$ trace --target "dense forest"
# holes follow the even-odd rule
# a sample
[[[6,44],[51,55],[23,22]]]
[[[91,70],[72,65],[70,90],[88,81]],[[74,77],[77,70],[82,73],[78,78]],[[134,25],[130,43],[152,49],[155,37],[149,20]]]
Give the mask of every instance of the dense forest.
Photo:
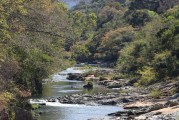
[[[142,0],[93,0],[86,2],[81,1],[79,4],[70,9],[63,3],[55,0],[1,0],[0,3],[0,82],[0,111],[4,111],[8,114],[4,120],[9,119],[14,120],[19,118],[16,114],[20,108],[26,109],[30,109],[26,102],[27,98],[32,95],[41,94],[42,90],[42,79],[46,78],[53,73],[79,62],[97,63],[96,62],[106,63],[111,67],[113,67],[119,70],[123,77],[129,77],[137,79],[135,85],[139,86],[144,85],[149,85],[161,81],[178,80],[179,66],[179,11],[178,0]]]
[[[178,17],[179,13],[179,9],[177,5],[179,1],[171,1],[170,4],[167,0],[163,2],[158,0],[158,2],[154,1],[150,1],[146,0],[142,2],[142,4],[140,0],[129,1],[125,1],[108,0],[104,1],[92,1],[92,3],[85,5],[85,7],[81,4],[77,5],[74,9],[79,12],[84,14],[91,14],[91,12],[95,13],[96,17],[96,26],[93,27],[92,30],[86,30],[82,37],[82,41],[73,46],[74,57],[76,61],[84,62],[85,61],[95,61],[106,62],[110,64],[117,69],[119,69],[123,74],[129,76],[136,77],[140,80],[136,84],[146,85],[154,83],[158,81],[173,79],[177,79],[179,71],[179,65],[178,60],[179,56],[178,39],[178,29],[179,19]]]

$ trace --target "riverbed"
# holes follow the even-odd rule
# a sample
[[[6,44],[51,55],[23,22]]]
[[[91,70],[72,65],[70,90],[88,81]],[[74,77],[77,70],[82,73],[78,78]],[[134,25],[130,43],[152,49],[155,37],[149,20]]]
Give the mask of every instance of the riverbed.
[[[40,119],[43,120],[87,120],[93,118],[104,118],[108,117],[107,114],[122,110],[122,108],[118,106],[107,106],[97,105],[91,106],[80,104],[81,105],[75,104],[62,104],[57,101],[58,102],[46,102],[46,106],[43,106],[35,112],[39,113],[41,113]],[[84,82],[72,80],[74,81],[71,81],[66,79],[68,73],[79,73],[84,72],[86,71],[78,68],[80,67],[72,67],[60,72],[53,75],[51,77],[52,82],[43,85],[43,94],[35,98],[42,99],[56,98],[58,97],[68,95],[79,93],[88,94],[92,94],[100,92],[100,93],[105,92],[109,92],[112,90],[96,85],[93,86],[95,87],[91,90],[83,89]]]

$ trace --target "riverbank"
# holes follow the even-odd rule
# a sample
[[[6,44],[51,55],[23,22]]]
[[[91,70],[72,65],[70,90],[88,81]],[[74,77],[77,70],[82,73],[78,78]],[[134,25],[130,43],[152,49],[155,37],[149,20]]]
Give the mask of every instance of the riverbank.
[[[84,110],[88,106],[117,106],[124,109],[117,112],[106,112],[106,116],[108,114],[109,117],[90,119],[89,118],[94,118],[88,116],[89,120],[118,120],[129,119],[134,120],[132,119],[141,120],[151,119],[153,120],[162,119],[166,120],[171,119],[176,119],[179,106],[179,101],[178,99],[179,95],[174,93],[178,88],[178,83],[175,81],[163,82],[148,86],[142,87],[133,86],[136,81],[135,79],[128,79],[116,77],[111,77],[113,73],[119,72],[112,69],[99,69],[95,71],[83,72],[82,73],[83,69],[76,68],[69,68],[66,70],[56,74],[53,78],[52,87],[55,92],[55,96],[46,98],[44,103],[55,105],[63,106],[74,105],[85,105]],[[92,89],[83,89],[83,85],[85,85],[88,81],[93,82],[94,88]],[[95,85],[101,86],[100,91],[90,92],[98,87]],[[59,83],[63,85],[58,85],[58,81],[64,81]],[[98,76],[103,74],[106,76]],[[71,110],[74,111],[74,109]],[[100,111],[103,112],[105,111]]]
[[[161,120],[159,119],[166,120],[176,120],[179,116],[179,94],[174,92],[178,90],[178,82],[174,81],[163,82],[157,83],[153,85],[142,87],[138,87],[134,86],[135,80],[123,79],[115,79],[113,80],[106,78],[95,77],[95,73],[94,75],[90,74],[82,74],[84,75],[77,74],[78,77],[75,77],[75,74],[70,74],[70,76],[73,75],[74,79],[76,79],[81,78],[78,80],[90,80],[94,82],[107,88],[114,89],[118,90],[116,91],[118,92],[108,93],[99,93],[91,95],[83,94],[75,94],[68,96],[61,97],[57,98],[61,103],[76,104],[97,105],[116,105],[123,106],[124,110],[125,111],[120,111],[115,113],[107,114],[114,117],[110,118],[113,120],[120,119],[126,119],[147,120],[147,119],[154,120]],[[110,74],[111,70],[109,71],[102,71],[103,74]]]
[[[177,115],[177,112],[179,112],[179,103],[178,94],[174,95],[173,97],[163,96],[162,95],[160,99],[153,98],[150,93],[148,89],[149,88],[140,88],[130,87],[130,90],[126,89],[120,90],[118,92],[106,93],[99,93],[91,95],[85,94],[76,94],[60,97],[57,98],[59,103],[70,104],[84,104],[89,106],[108,105],[112,105],[123,106],[124,110],[125,111],[121,111],[114,113],[109,114],[109,116],[113,116],[114,117],[110,118],[111,120],[124,119],[129,119],[144,120],[149,119],[156,120],[161,119],[163,120],[176,119]],[[51,102],[55,102],[52,98],[47,101]]]

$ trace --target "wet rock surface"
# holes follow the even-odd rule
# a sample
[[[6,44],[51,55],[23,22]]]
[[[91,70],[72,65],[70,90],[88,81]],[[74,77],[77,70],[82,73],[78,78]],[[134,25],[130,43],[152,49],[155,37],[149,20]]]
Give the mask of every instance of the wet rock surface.
[[[145,92],[140,90],[137,92],[131,94],[131,92],[136,91],[138,90],[130,87],[127,91],[125,88],[124,88],[118,91],[124,91],[122,92],[116,92],[105,93],[87,94],[75,94],[63,96],[57,98],[58,100],[58,102],[68,104],[83,104],[90,105],[88,104],[107,105],[121,105],[132,102],[140,100],[145,100],[149,98],[149,97],[145,95],[144,96]],[[54,98],[50,98],[52,99],[48,99],[48,102],[53,102],[55,101]]]
[[[116,94],[118,93],[108,93],[106,94],[100,93],[91,95],[85,94],[75,94],[67,96],[57,98],[60,103],[76,104],[87,104],[87,106],[90,102],[90,104],[94,103],[92,104],[110,105],[115,105],[120,102],[119,98],[118,97],[120,96]]]

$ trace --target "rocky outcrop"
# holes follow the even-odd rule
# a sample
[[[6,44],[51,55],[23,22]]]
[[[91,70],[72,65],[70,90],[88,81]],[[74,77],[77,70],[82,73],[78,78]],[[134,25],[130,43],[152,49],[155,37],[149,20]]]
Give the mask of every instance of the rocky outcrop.
[[[106,80],[98,81],[98,84],[101,85],[106,86],[108,88],[120,88],[126,86],[131,86],[132,85],[131,80],[127,79],[120,79],[118,80]]]
[[[154,104],[150,103],[141,103],[143,102],[139,103],[138,101],[138,103],[126,106],[124,106],[124,109],[126,110],[122,111],[117,111],[119,112],[109,114],[109,116],[119,116],[124,117],[130,119],[128,118],[133,118],[133,120],[135,116],[137,116],[147,113],[151,111],[160,109],[164,108],[164,104],[160,103],[154,103],[156,104],[152,103]]]
[[[166,119],[161,119],[164,120],[170,120],[167,118],[172,118],[173,116],[172,114],[176,112],[179,112],[179,101],[178,99],[174,99],[172,100],[168,100],[170,101],[165,100],[153,101],[137,102],[131,103],[124,105],[124,111],[117,111],[119,112],[109,114],[109,116],[117,116],[121,118],[131,119],[140,120],[149,120],[148,118],[150,118],[150,120],[156,120],[160,119],[159,120],[164,117]]]
[[[83,75],[79,73],[69,73],[67,79],[70,80],[75,80],[84,81],[85,80]]]
[[[84,104],[89,105],[93,104],[104,105],[114,105],[118,104],[127,103],[133,101],[134,101],[135,97],[136,96],[130,97],[126,97],[126,94],[112,93],[100,93],[91,95],[85,94],[76,94],[65,96],[64,96],[57,98],[60,103],[75,104]]]
[[[177,0],[134,0],[131,4],[129,9],[131,10],[140,9],[147,9],[160,13],[166,11],[168,9],[173,7],[174,6],[179,4],[179,1]]]
[[[143,95],[137,94],[139,93],[131,94],[130,93],[128,94],[127,92],[123,93],[117,93],[115,92],[107,93],[103,92],[105,93],[99,93],[93,94],[87,95],[89,94],[75,94],[63,96],[57,98],[58,102],[66,104],[84,104],[89,105],[93,104],[102,105],[109,105],[124,104],[140,100],[148,99],[148,97]],[[50,99],[46,100],[49,102],[54,102]]]
[[[102,100],[101,103],[103,105],[116,105],[117,103],[117,99],[110,99],[108,100]]]

